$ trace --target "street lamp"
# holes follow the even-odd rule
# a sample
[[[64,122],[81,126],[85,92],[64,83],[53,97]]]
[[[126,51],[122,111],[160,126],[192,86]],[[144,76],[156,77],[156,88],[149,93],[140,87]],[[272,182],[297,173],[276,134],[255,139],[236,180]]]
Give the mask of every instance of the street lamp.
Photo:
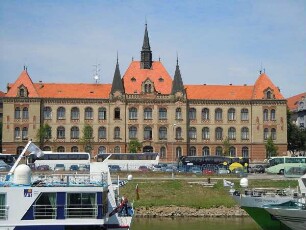
[[[175,128],[176,124],[173,124],[173,134],[172,149],[172,179],[174,179],[174,148],[175,134]]]

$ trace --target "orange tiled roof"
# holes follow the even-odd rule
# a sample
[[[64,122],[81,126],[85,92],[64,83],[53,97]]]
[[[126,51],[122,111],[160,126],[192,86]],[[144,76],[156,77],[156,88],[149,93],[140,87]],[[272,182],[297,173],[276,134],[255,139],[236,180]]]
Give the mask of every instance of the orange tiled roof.
[[[26,70],[24,70],[13,84],[9,86],[11,87],[8,92],[7,91],[6,97],[16,97],[20,86],[23,85],[27,88],[29,97],[38,97],[38,94],[35,88],[31,79]]]
[[[298,102],[301,101],[302,97],[306,97],[306,92],[299,94],[291,97],[287,99],[287,105],[290,111],[292,111],[296,110],[298,106]]]
[[[111,84],[71,84],[43,83],[36,83],[35,86],[38,92],[40,97],[45,98],[85,98],[89,99],[90,98],[94,99],[109,98],[109,94],[111,89]]]
[[[253,99],[263,99],[264,97],[264,91],[269,88],[272,90],[274,95],[275,95],[275,99],[284,99],[284,98],[277,87],[273,84],[269,77],[264,73],[260,75],[255,83],[254,88],[253,95]]]
[[[188,99],[192,99],[223,100],[250,100],[252,97],[253,86],[245,86],[223,85],[185,85],[186,90]]]
[[[1,91],[0,92],[0,98],[5,96],[5,93]]]
[[[164,67],[161,62],[154,61],[152,64],[152,68],[150,69],[141,69],[140,66],[140,61],[132,61],[132,62],[126,71],[123,77],[124,86],[126,94],[133,94],[136,92],[137,94],[141,93],[141,83],[147,79],[150,79],[154,84],[156,91],[160,92],[162,94],[169,94],[171,93],[172,85],[172,79]],[[133,81],[132,78],[135,78],[136,81]],[[164,81],[160,81],[160,78],[164,79],[162,80]]]

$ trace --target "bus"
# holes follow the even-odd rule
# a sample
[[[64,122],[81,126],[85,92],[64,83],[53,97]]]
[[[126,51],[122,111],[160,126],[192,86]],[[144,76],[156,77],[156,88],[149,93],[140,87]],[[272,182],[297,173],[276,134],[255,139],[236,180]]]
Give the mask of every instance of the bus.
[[[275,174],[279,174],[283,175],[285,171],[285,168],[294,167],[306,167],[306,157],[296,157],[282,156],[278,156],[276,157],[272,157],[268,159],[268,168],[266,168],[266,172],[269,173]]]
[[[154,166],[152,165],[157,165],[159,162],[159,154],[157,153],[149,152],[146,152],[142,153],[102,153],[97,155],[97,161],[100,162],[106,162],[109,166],[112,165],[119,165],[120,169],[124,171],[138,171],[140,166],[145,166],[150,169]]]
[[[237,168],[243,168],[247,170],[249,165],[249,158],[239,157],[217,156],[181,156],[178,160],[178,168],[186,172],[190,171],[193,167],[197,167],[201,169],[202,170],[209,169],[215,171],[213,172],[217,172],[219,168],[224,168],[229,170],[232,171]]]
[[[17,158],[17,155],[11,154],[6,154],[0,153],[0,160],[4,161],[5,163],[11,166],[13,166],[13,165],[15,162]]]
[[[28,156],[27,157],[27,163],[35,168],[36,168],[41,165],[48,165],[50,169],[52,169],[53,170],[56,164],[64,164],[65,166],[65,170],[69,170],[70,166],[73,165],[89,165],[90,163],[90,154],[85,152],[47,152],[43,151],[44,155],[42,157],[38,158],[36,155],[32,154]]]

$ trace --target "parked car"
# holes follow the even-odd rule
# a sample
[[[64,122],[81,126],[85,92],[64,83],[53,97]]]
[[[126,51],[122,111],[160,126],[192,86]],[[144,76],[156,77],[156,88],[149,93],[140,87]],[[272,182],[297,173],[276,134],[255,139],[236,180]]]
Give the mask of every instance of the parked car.
[[[54,168],[54,171],[65,171],[65,165],[63,164],[56,164]]]
[[[109,166],[109,171],[112,172],[117,172],[121,171],[121,169],[119,165],[109,165],[108,168]]]
[[[46,171],[50,170],[50,169],[49,165],[40,165],[36,167],[36,170],[41,171]]]
[[[69,170],[72,171],[79,171],[79,166],[77,165],[71,165]]]
[[[231,173],[237,175],[237,176],[242,178],[243,177],[247,177],[247,173],[246,173],[244,168],[242,167],[238,167],[240,168],[235,168],[234,171],[233,169]]]
[[[162,171],[162,166],[160,165],[153,165],[152,170],[153,171],[158,172]]]
[[[202,168],[197,167],[193,167],[190,171],[191,173],[196,174],[202,174],[203,173],[201,169]]]
[[[249,167],[249,172],[254,173],[264,173],[265,171],[265,167],[262,165],[256,165],[254,166],[250,168]]]
[[[139,169],[138,170],[142,172],[148,172],[149,170],[150,169],[146,166],[139,166]]]
[[[9,171],[11,168],[11,166],[7,164],[3,161],[1,159],[0,164],[0,171]]]
[[[89,165],[85,164],[80,164],[79,167],[79,171],[89,171],[90,169],[89,170]]]

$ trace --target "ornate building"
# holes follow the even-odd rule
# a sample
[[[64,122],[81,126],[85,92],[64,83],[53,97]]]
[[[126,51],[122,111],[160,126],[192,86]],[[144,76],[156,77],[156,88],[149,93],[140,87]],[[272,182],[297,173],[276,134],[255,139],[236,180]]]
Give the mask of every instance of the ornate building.
[[[7,152],[18,153],[22,150],[29,138],[37,142],[36,135],[41,125],[48,124],[51,128],[49,132],[49,141],[45,143],[44,149],[60,152],[84,151],[84,147],[80,143],[84,126],[89,125],[92,131],[92,156],[105,152],[128,152],[128,142],[135,139],[142,144],[142,151],[150,151],[159,152],[163,161],[168,162],[175,160],[180,155],[223,155],[226,141],[229,148],[229,155],[250,157],[253,161],[265,159],[265,143],[270,135],[277,146],[280,154],[287,150],[286,102],[279,90],[265,73],[261,73],[254,85],[184,85],[179,66],[178,59],[173,79],[160,61],[153,61],[147,27],[146,25],[140,61],[132,61],[122,78],[117,60],[112,84],[85,84],[33,83],[26,69],[20,75],[14,83],[8,85],[7,93],[3,99],[3,147]]]

